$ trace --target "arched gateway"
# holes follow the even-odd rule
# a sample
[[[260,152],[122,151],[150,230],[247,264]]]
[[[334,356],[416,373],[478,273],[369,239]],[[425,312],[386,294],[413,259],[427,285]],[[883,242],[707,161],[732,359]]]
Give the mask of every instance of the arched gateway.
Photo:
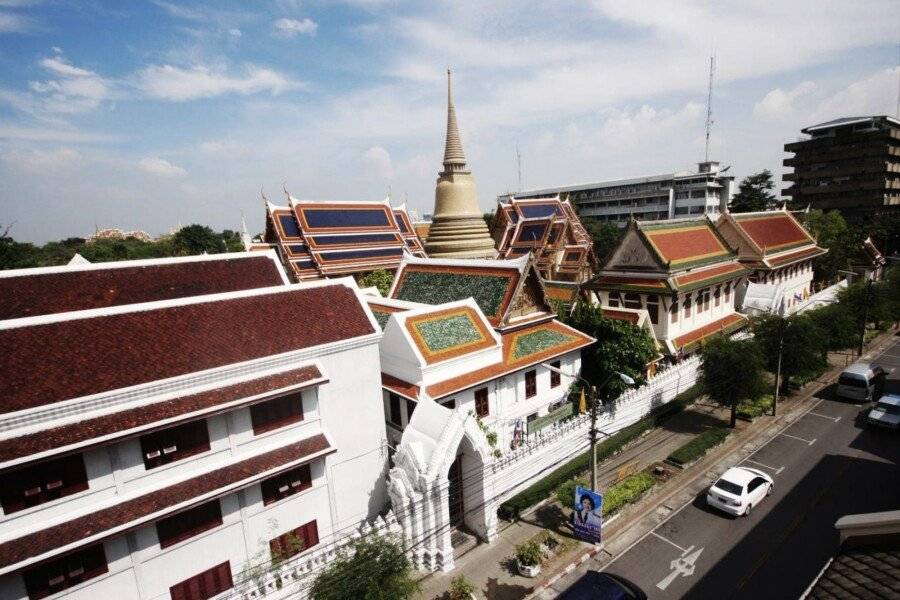
[[[491,449],[474,415],[442,406],[430,399],[422,399],[403,434],[394,456],[394,465],[389,474],[389,492],[394,512],[401,526],[404,544],[409,550],[416,567],[421,570],[448,571],[453,568],[455,558],[450,536],[455,528],[463,527],[488,543],[496,537],[497,527],[496,507],[493,490],[489,488],[486,470],[493,459]]]

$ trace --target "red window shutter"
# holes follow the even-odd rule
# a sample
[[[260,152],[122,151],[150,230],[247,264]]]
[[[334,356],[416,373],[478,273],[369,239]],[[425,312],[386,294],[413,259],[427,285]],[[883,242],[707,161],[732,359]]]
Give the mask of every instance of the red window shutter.
[[[319,540],[317,528],[317,523],[315,519],[305,526],[306,530],[305,541],[305,547],[310,548],[318,544]]]

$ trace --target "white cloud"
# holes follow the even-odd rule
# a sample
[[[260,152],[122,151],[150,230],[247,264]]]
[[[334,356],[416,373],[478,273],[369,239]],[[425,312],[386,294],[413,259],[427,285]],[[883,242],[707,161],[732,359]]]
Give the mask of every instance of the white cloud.
[[[172,16],[188,20],[194,20],[196,21],[203,20],[204,16],[199,10],[195,10],[181,5],[161,0],[153,0],[153,3]]]
[[[792,89],[785,91],[780,88],[776,88],[767,93],[765,97],[754,105],[753,111],[753,115],[758,118],[767,119],[775,119],[788,117],[794,111],[794,103],[799,99],[810,94],[816,90],[816,85],[810,81],[804,81]]]
[[[31,148],[13,148],[3,153],[0,157],[5,162],[10,163],[22,169],[35,172],[60,169],[72,166],[82,158],[80,153],[74,149],[62,147],[55,150],[46,150]]]
[[[298,34],[305,34],[314,35],[318,27],[317,23],[308,18],[304,18],[301,20],[286,18],[280,18],[274,24],[275,34],[281,37],[292,37]]]
[[[44,108],[51,113],[72,114],[92,110],[98,107],[100,103],[112,96],[112,83],[92,71],[75,66],[67,62],[59,51],[56,56],[43,59],[38,64],[56,78],[43,81],[29,81],[29,88],[42,98]]]
[[[157,157],[147,157],[140,160],[138,164],[139,168],[144,172],[163,177],[176,177],[186,175],[186,170],[179,166],[175,165],[164,159]]]
[[[12,13],[0,12],[0,34],[5,33],[18,33],[28,31],[32,26],[32,21],[26,17]]]
[[[363,153],[363,162],[369,171],[377,177],[389,180],[393,179],[394,175],[394,170],[390,153],[384,148],[380,146],[372,146]]]
[[[60,129],[16,126],[0,126],[0,140],[8,139],[41,142],[80,143],[84,144],[113,142],[119,140],[118,136],[108,134],[85,132],[74,129]]]
[[[867,78],[854,82],[830,96],[823,99],[813,110],[814,122],[820,122],[844,116],[859,115],[877,115],[882,114],[893,115],[896,108],[898,76],[900,78],[900,68],[884,69]]]
[[[236,28],[230,28],[228,32],[230,36],[234,37],[235,38],[239,38],[242,36],[242,32],[240,29]]]
[[[266,92],[276,95],[284,91],[298,87],[297,83],[291,81],[281,74],[273,70],[251,66],[245,67],[243,75],[234,75],[204,66],[195,66],[187,69],[166,64],[147,67],[138,74],[138,87],[151,97],[177,102],[215,97],[232,93],[244,95]]]

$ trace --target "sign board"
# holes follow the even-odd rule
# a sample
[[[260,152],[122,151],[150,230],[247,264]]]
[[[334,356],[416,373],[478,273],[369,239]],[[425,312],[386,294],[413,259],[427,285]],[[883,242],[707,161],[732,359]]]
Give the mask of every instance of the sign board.
[[[592,543],[599,543],[601,539],[602,515],[602,495],[592,490],[578,486],[575,488],[573,525],[573,529],[576,537]]]

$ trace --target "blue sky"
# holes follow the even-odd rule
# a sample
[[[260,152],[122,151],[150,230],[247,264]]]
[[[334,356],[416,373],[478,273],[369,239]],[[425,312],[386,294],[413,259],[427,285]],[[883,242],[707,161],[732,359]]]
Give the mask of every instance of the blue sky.
[[[485,210],[493,206],[497,193],[517,189],[516,145],[522,154],[525,188],[689,169],[702,159],[708,56],[717,54],[712,155],[741,176],[766,168],[781,175],[782,145],[804,126],[850,114],[894,114],[897,103],[900,6],[892,1],[693,2],[652,0],[639,2],[404,2],[400,0],[277,0],[250,2],[0,0],[0,224],[13,223],[12,236],[36,242],[88,234],[97,226],[162,232],[197,221],[218,228],[238,228],[243,213],[252,232],[262,230],[261,188],[272,202],[283,203],[282,184],[297,198],[347,200],[392,198],[422,213],[430,212],[443,144],[446,67],[453,68],[456,103],[465,148]]]

